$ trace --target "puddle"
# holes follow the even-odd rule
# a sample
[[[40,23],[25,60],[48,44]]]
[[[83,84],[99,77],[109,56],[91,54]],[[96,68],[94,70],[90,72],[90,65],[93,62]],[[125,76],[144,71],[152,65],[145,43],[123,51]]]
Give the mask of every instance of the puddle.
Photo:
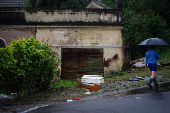
[[[41,106],[37,106],[33,107],[21,112],[21,113],[25,113],[35,110],[39,108],[49,106],[47,105],[39,105]]]
[[[17,106],[19,105],[16,103],[9,102],[11,103],[0,103],[0,108],[6,107],[10,107]]]
[[[159,87],[157,91],[156,89],[155,91],[154,86],[152,90],[150,90],[149,91],[148,86],[141,87],[136,89],[134,89],[127,91],[129,90],[122,92],[118,93],[120,94],[127,95],[139,94],[152,93],[166,92],[170,91],[170,82],[167,82],[159,84]]]

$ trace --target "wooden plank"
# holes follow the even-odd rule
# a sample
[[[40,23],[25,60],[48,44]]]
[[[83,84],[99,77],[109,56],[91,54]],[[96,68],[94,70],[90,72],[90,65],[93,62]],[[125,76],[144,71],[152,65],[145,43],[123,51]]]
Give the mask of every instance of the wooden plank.
[[[103,50],[101,49],[92,49],[74,48],[66,48],[62,49],[62,66],[61,64],[62,69],[61,74],[61,78],[68,79],[76,79],[82,77],[84,75],[94,75],[92,74],[98,75],[102,73],[103,73],[104,69],[103,68]]]
[[[100,84],[96,84],[84,83],[81,82],[81,79],[77,79],[77,82],[79,86],[84,88],[90,91],[96,91],[101,90],[101,85]]]

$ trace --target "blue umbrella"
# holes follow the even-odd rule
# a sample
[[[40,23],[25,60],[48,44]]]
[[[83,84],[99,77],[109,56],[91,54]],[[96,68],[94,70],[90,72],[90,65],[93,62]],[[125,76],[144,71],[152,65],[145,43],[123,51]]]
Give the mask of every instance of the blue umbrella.
[[[170,45],[163,40],[164,39],[154,38],[150,38],[148,39],[147,39],[141,42],[139,45]]]

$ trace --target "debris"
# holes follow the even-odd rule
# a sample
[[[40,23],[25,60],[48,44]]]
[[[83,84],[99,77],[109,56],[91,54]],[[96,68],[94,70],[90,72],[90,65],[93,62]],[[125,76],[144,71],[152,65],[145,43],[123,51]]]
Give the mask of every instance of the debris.
[[[135,78],[131,78],[127,80],[131,81],[139,81],[141,79]]]
[[[78,85],[90,91],[96,91],[101,90],[101,86],[100,83],[104,83],[104,78],[100,75],[84,75],[81,79],[77,79],[77,81]]]
[[[90,83],[92,84],[88,83],[83,83],[83,88],[88,89],[90,91],[96,91],[101,90],[101,85],[99,84],[94,84]]]
[[[91,94],[91,92],[87,92],[84,94]]]
[[[17,93],[11,93],[11,95],[17,95]]]
[[[68,100],[66,101],[68,102],[72,102],[74,100],[70,99]]]
[[[75,100],[80,100],[82,98],[72,98]]]
[[[141,100],[141,97],[136,97],[136,100]]]
[[[145,57],[139,59],[137,59],[133,61],[132,61],[129,63],[135,67],[144,67],[145,65]]]
[[[135,77],[139,79],[141,80],[144,80],[145,78],[137,76]]]
[[[100,75],[83,75],[83,77],[81,79],[82,83],[90,83],[97,84],[104,83],[104,78]]]
[[[0,94],[0,100],[9,99],[13,99],[15,98],[11,95],[7,96],[9,95]]]
[[[165,66],[170,65],[170,62],[164,62],[166,63],[161,63],[162,66]]]
[[[130,61],[130,64],[134,67],[140,68],[141,67],[145,67],[145,57],[139,59],[137,59],[133,61]],[[161,66],[159,62],[156,63],[158,64],[156,65]]]

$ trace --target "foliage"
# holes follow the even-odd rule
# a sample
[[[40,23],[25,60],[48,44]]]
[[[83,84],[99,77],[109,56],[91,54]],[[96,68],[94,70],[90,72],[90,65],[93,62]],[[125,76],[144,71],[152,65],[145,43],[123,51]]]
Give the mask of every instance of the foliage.
[[[62,3],[61,8],[85,8],[89,2],[89,0],[67,0],[67,1]]]
[[[58,66],[60,62],[60,59],[56,60],[58,53],[53,51],[48,44],[41,43],[38,39],[35,39],[32,35],[30,38],[26,40],[27,39],[23,38],[19,40],[13,40],[11,44],[5,48],[0,48],[0,55],[1,53],[0,60],[0,84],[1,88],[4,88],[10,91],[17,92],[21,90],[32,90],[30,91],[41,90],[47,88],[50,82],[57,71],[59,71]]]
[[[100,2],[101,2],[113,9],[115,9],[115,1],[113,0],[100,0]]]
[[[170,62],[170,51],[169,53],[170,49],[170,48],[165,48],[167,49],[163,52],[161,52],[160,57],[161,55],[161,60],[159,62],[163,63],[164,62]]]
[[[89,2],[91,0],[25,0],[26,6],[29,7],[44,7],[59,8],[85,8],[85,7]]]
[[[167,22],[161,14],[159,14],[158,10],[156,11],[153,5],[154,5],[154,2],[151,0],[145,1],[141,0],[135,1],[137,0],[124,0],[124,14],[123,19],[124,21],[123,36],[124,43],[129,44],[130,44],[131,48],[130,47],[132,55],[131,53],[132,60],[137,58],[140,57],[144,56],[144,55],[147,50],[147,48],[145,47],[139,47],[138,44],[142,41],[148,38],[161,38],[168,42],[169,42],[169,35],[168,31],[170,30],[167,30]],[[162,51],[160,47],[157,47],[158,51]],[[152,4],[151,6],[149,5]],[[164,34],[167,33],[168,33],[168,34]]]

